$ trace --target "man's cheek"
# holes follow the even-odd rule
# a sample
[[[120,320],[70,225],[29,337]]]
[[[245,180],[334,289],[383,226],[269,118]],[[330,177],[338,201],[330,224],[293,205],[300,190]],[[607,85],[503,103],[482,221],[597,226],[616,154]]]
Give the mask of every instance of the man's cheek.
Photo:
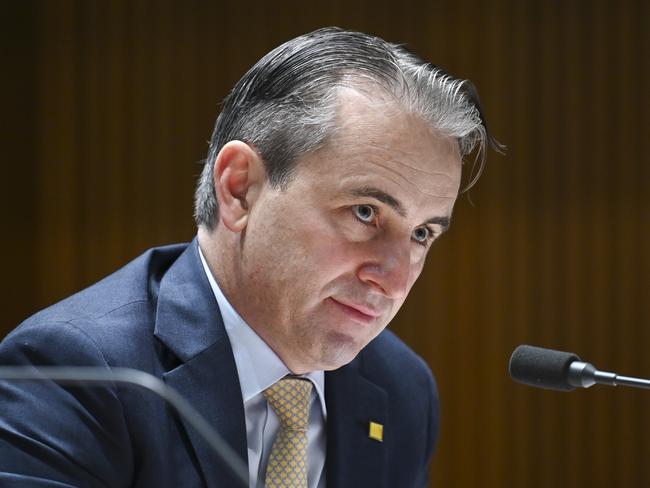
[[[320,244],[318,250],[318,260],[316,264],[323,272],[329,275],[337,276],[353,272],[355,268],[354,261],[355,263],[354,251],[348,243],[343,242],[330,239],[331,240],[323,240]]]
[[[300,254],[309,257],[315,267],[322,268],[335,267],[349,260],[350,250],[350,245],[348,241],[338,233],[332,232],[330,228],[324,226],[312,229],[309,233],[302,241],[301,250]]]

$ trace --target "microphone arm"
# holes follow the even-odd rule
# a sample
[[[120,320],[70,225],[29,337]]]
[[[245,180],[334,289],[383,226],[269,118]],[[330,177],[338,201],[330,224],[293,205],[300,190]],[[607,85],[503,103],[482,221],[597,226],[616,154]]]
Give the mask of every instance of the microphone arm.
[[[240,481],[243,487],[248,486],[248,468],[237,454],[199,413],[196,409],[175,390],[156,377],[143,371],[129,368],[115,368],[109,369],[98,367],[65,367],[43,366],[39,367],[25,366],[0,366],[0,379],[5,380],[52,381],[60,384],[77,385],[81,384],[98,385],[104,385],[108,383],[114,383],[133,388],[139,388],[151,392],[166,401],[186,421],[196,430],[233,472]]]
[[[590,363],[579,361],[575,361],[569,366],[568,375],[568,382],[575,387],[589,388],[595,384],[600,384],[612,386],[627,386],[645,389],[650,389],[650,380],[645,379],[618,375],[612,372],[599,371]]]

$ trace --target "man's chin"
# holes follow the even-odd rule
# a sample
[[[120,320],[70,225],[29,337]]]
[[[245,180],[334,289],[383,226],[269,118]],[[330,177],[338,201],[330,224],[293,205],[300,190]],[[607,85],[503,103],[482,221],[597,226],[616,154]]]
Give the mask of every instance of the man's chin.
[[[320,353],[317,361],[319,365],[317,369],[326,371],[330,371],[338,369],[352,362],[356,357],[365,344],[360,344],[349,336],[342,334],[330,334],[325,343],[321,344]]]

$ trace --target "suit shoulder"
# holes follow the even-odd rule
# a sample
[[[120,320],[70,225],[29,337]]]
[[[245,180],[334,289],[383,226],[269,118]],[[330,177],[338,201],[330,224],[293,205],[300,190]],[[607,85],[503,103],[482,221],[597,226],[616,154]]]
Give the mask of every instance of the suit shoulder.
[[[81,291],[39,312],[24,321],[2,341],[0,351],[17,347],[25,352],[32,350],[31,356],[37,350],[46,350],[56,355],[57,350],[65,351],[68,356],[75,349],[74,345],[95,345],[85,350],[106,351],[109,356],[114,342],[121,344],[137,340],[138,332],[147,328],[155,307],[159,283],[166,271],[188,245],[182,244],[150,249],[109,276]]]
[[[434,376],[428,364],[413,350],[391,331],[385,330],[367,346],[362,351],[357,358],[361,374],[382,387],[393,397],[403,397],[418,393],[413,398],[413,407],[417,403],[421,403],[420,407],[428,411],[432,410],[436,418],[438,414],[438,387]]]
[[[179,244],[149,249],[144,253],[118,270],[94,284],[47,308],[37,313],[28,320],[49,321],[65,321],[80,317],[85,317],[89,318],[101,316],[113,310],[133,302],[148,300],[157,293],[157,286],[166,271],[187,246],[187,244]]]
[[[427,363],[394,333],[388,330],[385,330],[364,349],[360,355],[363,369],[373,369],[379,372],[383,375],[387,374],[390,376],[397,374],[402,377],[407,372],[411,375],[415,375],[424,380],[433,379],[433,375]]]

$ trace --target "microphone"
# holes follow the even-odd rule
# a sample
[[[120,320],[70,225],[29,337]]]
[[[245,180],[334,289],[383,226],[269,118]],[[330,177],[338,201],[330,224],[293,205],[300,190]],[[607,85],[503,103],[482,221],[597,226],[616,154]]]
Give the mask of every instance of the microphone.
[[[160,397],[172,407],[207,443],[217,455],[232,471],[240,481],[242,487],[248,486],[248,468],[236,453],[200,414],[196,409],[175,390],[153,375],[139,370],[128,368],[115,368],[109,369],[100,367],[12,366],[0,366],[0,380],[53,381],[60,384],[79,385],[85,384],[103,386],[108,383],[119,384],[127,387],[143,389]]]
[[[571,391],[577,387],[588,388],[596,384],[602,384],[612,386],[628,386],[646,389],[650,389],[650,380],[618,375],[616,373],[599,371],[591,364],[583,361],[576,354],[527,345],[520,345],[513,351],[509,363],[509,373],[513,380],[531,386],[548,389],[564,391]]]

